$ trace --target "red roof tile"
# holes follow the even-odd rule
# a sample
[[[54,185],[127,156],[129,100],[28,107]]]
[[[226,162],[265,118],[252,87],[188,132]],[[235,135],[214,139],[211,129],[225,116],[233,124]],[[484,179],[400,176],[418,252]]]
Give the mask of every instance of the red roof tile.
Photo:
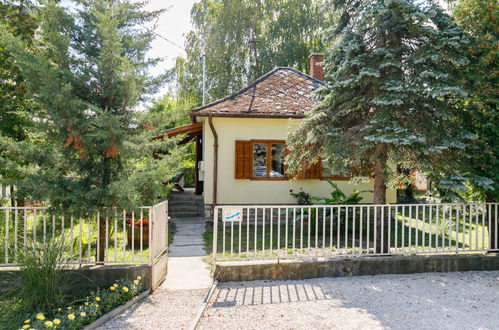
[[[312,93],[315,89],[323,84],[323,82],[314,78],[295,69],[283,67],[279,67],[266,74],[245,88],[224,98],[191,111],[191,118],[199,116],[230,117],[274,117],[281,118],[304,117],[305,112],[312,108],[314,104],[312,97]]]

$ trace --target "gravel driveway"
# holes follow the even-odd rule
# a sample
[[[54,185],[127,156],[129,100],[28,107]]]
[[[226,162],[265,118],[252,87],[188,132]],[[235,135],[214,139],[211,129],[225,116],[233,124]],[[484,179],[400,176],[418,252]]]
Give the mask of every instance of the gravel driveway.
[[[173,291],[161,289],[154,293],[109,322],[98,328],[99,330],[108,329],[135,329],[139,330],[160,329],[189,329],[193,320],[199,309],[200,305],[205,298],[208,291],[207,289],[197,290],[179,290]]]
[[[499,271],[483,272],[441,273],[402,275],[388,275],[345,278],[326,278],[297,281],[265,281],[221,283],[215,292],[199,324],[199,329],[385,329],[499,329]]]

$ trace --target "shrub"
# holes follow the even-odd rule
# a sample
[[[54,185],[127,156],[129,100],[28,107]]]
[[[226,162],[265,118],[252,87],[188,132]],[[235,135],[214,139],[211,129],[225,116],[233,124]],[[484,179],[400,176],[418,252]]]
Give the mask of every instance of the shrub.
[[[332,189],[330,198],[324,197],[312,197],[313,200],[320,201],[324,202],[325,204],[334,205],[348,205],[357,204],[364,198],[359,194],[366,192],[372,192],[371,190],[367,190],[361,191],[356,190],[349,195],[346,195],[334,182],[329,179],[325,180],[329,183]]]
[[[297,199],[297,204],[300,205],[311,205],[312,203],[311,195],[305,192],[300,188],[300,190],[298,193],[294,193],[293,190],[290,190],[290,195]]]
[[[63,302],[68,288],[70,279],[63,263],[63,256],[65,243],[61,240],[44,244],[27,246],[25,249],[20,249],[19,263],[20,269],[19,273],[21,281],[20,295],[27,309],[32,310],[49,310],[54,308]]]

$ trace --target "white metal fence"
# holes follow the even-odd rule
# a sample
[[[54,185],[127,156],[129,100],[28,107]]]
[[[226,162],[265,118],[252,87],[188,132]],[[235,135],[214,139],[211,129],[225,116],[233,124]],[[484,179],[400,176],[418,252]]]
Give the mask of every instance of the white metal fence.
[[[83,264],[152,264],[156,258],[167,251],[168,245],[168,205],[166,201],[152,207],[148,206],[140,207],[135,210],[121,210],[109,208],[79,216],[70,215],[59,210],[46,207],[0,207],[0,266],[11,266],[17,264],[21,254],[25,249],[55,241],[62,242],[64,249],[64,258],[66,263]]]
[[[215,219],[213,233],[213,257],[218,260],[298,258],[307,258],[345,256],[431,254],[467,253],[493,251],[499,251],[498,207],[499,203],[485,204],[408,204],[386,205],[280,205],[252,206],[244,205],[216,206],[214,212]]]

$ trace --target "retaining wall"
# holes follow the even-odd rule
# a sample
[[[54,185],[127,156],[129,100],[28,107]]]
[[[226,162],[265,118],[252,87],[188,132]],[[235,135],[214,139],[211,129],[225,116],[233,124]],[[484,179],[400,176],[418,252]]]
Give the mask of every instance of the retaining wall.
[[[343,277],[388,274],[403,274],[433,272],[446,272],[469,271],[499,270],[499,254],[475,254],[471,255],[410,256],[361,257],[308,261],[293,261],[289,260],[273,261],[262,261],[220,262],[215,264],[215,278],[221,282],[236,281],[269,280],[297,280],[324,277]]]

